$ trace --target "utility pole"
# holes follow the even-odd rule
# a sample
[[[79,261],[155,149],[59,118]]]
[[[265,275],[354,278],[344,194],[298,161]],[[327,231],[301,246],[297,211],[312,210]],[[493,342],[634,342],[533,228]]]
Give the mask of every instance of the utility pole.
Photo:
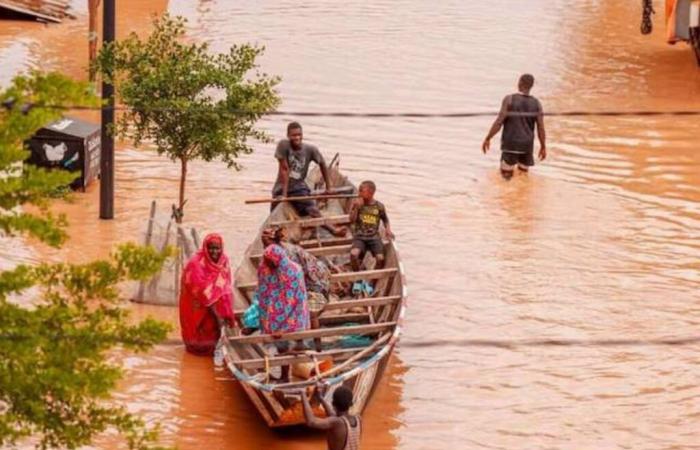
[[[97,24],[100,0],[88,0],[89,22],[88,42],[89,48],[89,63],[91,67],[96,58],[98,41]],[[95,82],[95,75],[90,69],[90,82]]]
[[[114,215],[114,138],[111,132],[114,124],[114,86],[103,79],[102,84],[102,95],[103,103],[101,117],[101,168],[100,191],[100,219],[113,219]],[[103,46],[107,45],[115,40],[115,0],[104,0],[103,15]]]

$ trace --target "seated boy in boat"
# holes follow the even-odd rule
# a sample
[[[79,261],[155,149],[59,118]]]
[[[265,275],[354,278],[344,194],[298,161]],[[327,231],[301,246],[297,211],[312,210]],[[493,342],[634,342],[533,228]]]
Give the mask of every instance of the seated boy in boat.
[[[350,222],[353,232],[353,238],[350,255],[351,259],[351,264],[353,271],[359,271],[364,257],[367,251],[371,252],[376,261],[375,269],[383,268],[385,259],[384,246],[379,231],[380,220],[384,225],[387,239],[394,239],[387,213],[383,204],[375,199],[376,185],[371,181],[363,181],[359,188],[359,198],[354,200],[350,209]],[[363,282],[356,282],[352,291],[362,291],[365,287]]]
[[[302,142],[303,134],[301,125],[297,122],[290,122],[287,127],[287,139],[280,140],[276,148],[275,157],[278,161],[278,176],[272,192],[272,197],[298,197],[311,195],[311,190],[305,182],[311,161],[319,164],[326,188],[326,193],[330,194],[330,180],[327,166],[322,155],[316,146]],[[300,216],[322,217],[315,200],[300,200],[290,202]],[[343,227],[328,225],[324,227],[337,236],[344,236],[346,231]],[[276,207],[277,203],[272,203],[271,210]]]

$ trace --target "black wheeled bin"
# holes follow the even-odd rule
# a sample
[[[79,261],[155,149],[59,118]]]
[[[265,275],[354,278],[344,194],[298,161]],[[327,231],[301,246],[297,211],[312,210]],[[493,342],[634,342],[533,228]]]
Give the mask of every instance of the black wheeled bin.
[[[27,162],[41,167],[52,168],[58,168],[80,173],[80,177],[71,184],[72,189],[80,189],[84,191],[86,186],[100,175],[101,136],[100,125],[69,117],[64,117],[47,125],[36,132],[32,138],[27,141],[31,154]]]

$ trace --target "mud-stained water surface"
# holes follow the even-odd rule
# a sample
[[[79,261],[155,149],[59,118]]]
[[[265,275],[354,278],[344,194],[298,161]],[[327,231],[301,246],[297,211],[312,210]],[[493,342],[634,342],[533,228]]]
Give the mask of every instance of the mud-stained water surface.
[[[481,155],[480,144],[492,119],[391,119],[303,118],[305,136],[329,157],[340,151],[342,169],[354,180],[373,179],[391,217],[408,274],[410,297],[404,337],[366,414],[363,449],[528,448],[692,448],[700,439],[699,345],[657,345],[658,339],[700,337],[700,262],[700,122],[696,117],[658,117],[634,118],[547,118],[550,158],[531,172],[503,182],[497,172],[498,154]],[[700,109],[700,73],[687,46],[666,47],[660,19],[652,36],[639,35],[639,1],[497,0],[486,2],[402,0],[365,2],[328,0],[152,1],[118,1],[119,33],[148,31],[149,16],[167,11],[189,17],[189,36],[222,51],[235,42],[251,41],[267,46],[261,69],[282,76],[283,110],[415,112],[494,111],[524,71],[537,77],[534,93],[548,110]],[[163,426],[163,439],[182,448],[324,448],[323,436],[305,431],[269,432],[234,381],[208,360],[187,355],[179,345],[161,345],[149,354],[125,357],[127,374],[117,398]],[[62,251],[48,251],[17,239],[0,249],[0,267],[45,256],[79,261],[106,255],[115,243],[141,235],[152,197],[170,203],[177,195],[177,167],[151,151],[124,146],[117,154],[117,220],[98,221],[97,186],[60,209],[70,214],[72,239]],[[223,233],[230,256],[237,261],[266,214],[265,206],[244,206],[243,199],[267,194],[276,171],[271,145],[256,145],[256,153],[243,158],[244,171],[235,172],[218,163],[196,163],[190,170],[187,218],[194,226]],[[25,68],[59,69],[82,78],[87,54],[85,6],[76,1],[79,19],[57,26],[4,21],[0,29],[0,84]],[[133,305],[136,316],[151,314],[178,323],[175,309]],[[274,117],[262,125],[277,137],[282,137],[288,117]],[[570,345],[537,345],[547,339],[561,339]]]

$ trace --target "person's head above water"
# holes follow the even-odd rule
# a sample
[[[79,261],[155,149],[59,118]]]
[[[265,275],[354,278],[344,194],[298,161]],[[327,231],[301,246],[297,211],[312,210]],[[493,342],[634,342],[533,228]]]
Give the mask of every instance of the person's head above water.
[[[359,187],[359,194],[360,198],[366,202],[370,202],[373,200],[376,190],[376,186],[374,182],[368,180],[362,182]]]
[[[287,136],[292,148],[297,149],[297,150],[301,148],[303,137],[302,126],[297,122],[290,122],[287,127]]]
[[[344,386],[339,386],[333,393],[332,403],[335,410],[338,415],[346,414],[350,408],[353,404],[353,395],[352,391],[348,388]]]
[[[223,242],[221,236],[217,234],[210,234],[206,236],[203,246],[206,250],[209,259],[216,264],[220,259],[223,252]]]
[[[524,74],[519,77],[518,87],[519,91],[524,94],[528,94],[532,88],[535,80],[533,75],[529,74]]]

